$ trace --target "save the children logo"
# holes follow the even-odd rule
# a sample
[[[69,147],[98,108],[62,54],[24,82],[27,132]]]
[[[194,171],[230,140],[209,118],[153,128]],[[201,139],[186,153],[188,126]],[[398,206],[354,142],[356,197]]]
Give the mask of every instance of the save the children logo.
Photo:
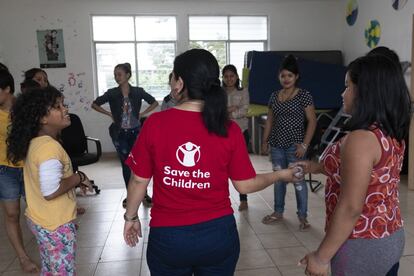
[[[178,147],[176,151],[176,157],[179,163],[184,166],[187,167],[192,167],[196,165],[196,164],[200,159],[201,154],[200,150],[200,146],[198,146],[191,142],[186,142]]]
[[[176,157],[179,163],[183,166],[188,167],[184,169],[180,166],[177,168],[168,164],[164,165],[163,175],[163,183],[170,188],[177,189],[181,189],[202,190],[211,188],[211,173],[200,168],[192,168],[200,161],[201,153],[200,149],[201,147],[191,142],[187,142],[177,147],[176,153]]]

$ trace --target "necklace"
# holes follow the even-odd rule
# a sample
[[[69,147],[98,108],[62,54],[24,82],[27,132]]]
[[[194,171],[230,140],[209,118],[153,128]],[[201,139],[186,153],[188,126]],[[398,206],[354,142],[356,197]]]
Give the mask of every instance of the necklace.
[[[183,101],[178,107],[181,109],[191,111],[201,111],[202,106],[204,105],[204,101],[200,100],[185,100],[187,101]]]
[[[286,90],[282,90],[282,91],[279,96],[279,101],[284,102],[285,102],[292,99],[295,95],[296,96],[298,89],[296,88],[291,91],[292,92],[287,92]]]

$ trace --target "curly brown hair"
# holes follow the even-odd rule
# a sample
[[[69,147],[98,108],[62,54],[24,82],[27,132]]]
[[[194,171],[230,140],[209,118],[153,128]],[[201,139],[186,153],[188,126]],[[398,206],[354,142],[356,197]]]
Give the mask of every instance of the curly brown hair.
[[[63,94],[54,87],[48,86],[50,87],[33,89],[18,96],[15,103],[10,111],[11,121],[9,128],[9,134],[6,140],[7,146],[7,156],[10,161],[15,164],[25,159],[31,140],[35,137],[37,137],[41,127],[41,119],[49,113],[49,109],[56,104],[57,100],[63,97]]]

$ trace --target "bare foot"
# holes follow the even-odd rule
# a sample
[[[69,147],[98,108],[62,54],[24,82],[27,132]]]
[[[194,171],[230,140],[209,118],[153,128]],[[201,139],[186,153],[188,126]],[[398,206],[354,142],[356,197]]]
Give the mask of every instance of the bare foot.
[[[86,209],[82,207],[77,207],[77,215],[83,215],[86,211]]]
[[[29,257],[25,256],[26,257],[19,257],[20,265],[23,271],[27,273],[38,273],[40,272],[39,268]]]

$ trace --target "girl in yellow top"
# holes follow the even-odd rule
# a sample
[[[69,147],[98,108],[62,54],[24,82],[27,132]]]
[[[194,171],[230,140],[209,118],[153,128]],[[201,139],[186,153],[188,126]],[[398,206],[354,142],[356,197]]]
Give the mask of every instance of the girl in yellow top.
[[[75,275],[75,269],[76,229],[73,221],[76,217],[76,202],[74,190],[75,186],[81,184],[91,190],[91,184],[86,176],[82,173],[74,174],[69,157],[57,140],[58,136],[62,129],[70,125],[70,119],[67,108],[63,103],[63,94],[51,86],[43,89],[34,89],[20,95],[11,110],[11,129],[7,141],[8,158],[14,163],[24,161],[24,178],[27,204],[27,208],[25,213],[29,227],[37,239],[42,263],[41,275]]]
[[[9,124],[9,112],[15,100],[14,91],[14,80],[11,74],[6,69],[0,69],[0,199],[4,212],[4,223],[9,240],[15,250],[17,256],[23,271],[29,273],[35,273],[40,271],[32,260],[28,256],[23,245],[22,232],[19,220],[20,216],[20,198],[24,195],[23,178],[22,163],[14,165],[7,159],[6,152],[6,148],[7,128]]]

